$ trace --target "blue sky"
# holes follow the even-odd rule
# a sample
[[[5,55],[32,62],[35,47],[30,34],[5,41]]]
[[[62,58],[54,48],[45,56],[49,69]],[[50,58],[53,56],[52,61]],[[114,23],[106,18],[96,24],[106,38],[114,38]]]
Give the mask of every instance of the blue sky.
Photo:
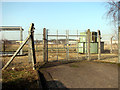
[[[70,34],[72,34],[76,32],[76,30],[79,30],[79,32],[82,32],[88,29],[89,29],[92,31],[97,31],[98,29],[102,31],[100,32],[103,34],[110,34],[113,32],[112,28],[113,28],[112,24],[109,23],[109,20],[106,20],[106,18],[105,14],[107,10],[105,7],[106,3],[102,2],[3,2],[2,5],[2,25],[7,26],[21,26],[25,29],[24,32],[24,38],[27,36],[29,27],[32,22],[35,24],[35,28],[36,28],[35,34],[40,33],[42,33],[42,29],[45,27],[50,30],[50,33],[54,33],[57,29],[59,32],[60,33],[64,33],[65,35],[65,30],[70,30]],[[7,37],[15,38],[15,36],[11,35],[12,36],[7,35]],[[38,38],[38,37],[39,36],[35,37]],[[18,38],[17,35],[16,37]]]

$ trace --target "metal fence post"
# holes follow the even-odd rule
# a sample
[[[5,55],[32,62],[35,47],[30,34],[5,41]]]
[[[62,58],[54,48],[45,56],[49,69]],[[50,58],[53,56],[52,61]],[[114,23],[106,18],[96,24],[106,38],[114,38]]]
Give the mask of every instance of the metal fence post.
[[[43,30],[43,58],[44,62],[48,62],[48,33],[45,27]]]
[[[101,39],[100,30],[98,30],[98,60],[100,60],[101,56]]]

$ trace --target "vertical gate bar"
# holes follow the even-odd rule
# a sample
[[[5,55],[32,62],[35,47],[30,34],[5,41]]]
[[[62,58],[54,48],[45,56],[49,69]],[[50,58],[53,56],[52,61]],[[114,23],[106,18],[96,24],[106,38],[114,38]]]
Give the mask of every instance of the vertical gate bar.
[[[57,61],[58,59],[58,29],[57,31]]]
[[[68,30],[66,30],[66,58],[68,61]]]
[[[87,43],[88,45],[87,36],[87,31],[85,37],[86,39],[85,46],[86,44],[85,48],[86,60],[87,58]]]
[[[77,42],[77,59],[79,59],[78,48],[79,50],[78,45],[78,39]],[[77,31],[77,40],[78,38],[78,29]]]
[[[67,51],[68,55],[68,61],[69,59],[69,29],[68,31],[68,35],[67,33],[68,41],[68,53]]]
[[[98,60],[100,60],[101,56],[101,39],[100,30],[98,30]]]
[[[66,61],[67,59],[67,29],[66,32],[66,45],[65,43],[66,49]]]

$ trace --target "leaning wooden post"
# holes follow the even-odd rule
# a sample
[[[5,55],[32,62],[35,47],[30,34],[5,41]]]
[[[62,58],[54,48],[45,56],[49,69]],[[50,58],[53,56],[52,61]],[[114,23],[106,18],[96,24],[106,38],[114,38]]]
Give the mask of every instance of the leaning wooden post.
[[[25,39],[25,40],[17,50],[10,59],[2,69],[3,70],[7,68],[13,60],[15,57],[20,51],[27,42],[31,37],[31,33],[33,32],[29,33],[28,37]],[[32,31],[33,29],[34,24],[32,23],[29,29],[29,31]],[[34,63],[36,63],[35,61]],[[34,59],[35,59],[35,58],[34,57]]]
[[[98,30],[98,60],[100,60],[101,56],[101,39],[100,30]]]
[[[87,51],[88,55],[88,60],[90,60],[90,29],[88,29],[87,34],[87,39],[88,43],[87,45],[87,49],[88,53]]]
[[[13,55],[10,59],[2,69],[2,70],[6,69],[13,60],[15,57],[20,51],[27,42],[29,40],[30,36],[29,34],[28,36],[22,44]]]
[[[48,33],[45,27],[43,30],[43,59],[46,64],[48,61],[48,42],[47,44],[48,40],[48,34],[47,36]]]
[[[31,56],[32,54],[31,58],[33,67],[33,70],[35,70],[36,59],[35,52],[34,39],[34,28],[35,30],[34,25],[32,22],[31,27],[33,28],[29,29],[29,33],[31,34],[30,38],[30,42],[31,46],[30,44],[31,48],[30,46],[31,50]]]
[[[13,55],[10,59],[2,69],[2,70],[6,69],[13,60],[15,57],[20,51],[29,39],[30,37],[30,35],[29,35],[24,42],[23,44],[22,42],[22,44]]]
[[[32,54],[32,46],[31,42],[32,44],[31,36],[28,41],[28,62],[29,64],[32,63],[32,56],[31,58]],[[31,34],[32,34],[31,31],[32,27],[33,28],[32,24],[31,27],[29,29],[28,33]]]

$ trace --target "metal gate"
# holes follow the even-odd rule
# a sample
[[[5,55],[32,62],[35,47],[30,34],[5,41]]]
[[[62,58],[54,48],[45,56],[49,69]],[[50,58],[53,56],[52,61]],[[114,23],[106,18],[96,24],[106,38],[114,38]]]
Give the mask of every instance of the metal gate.
[[[57,29],[56,34],[48,34],[48,29],[44,28],[43,31],[43,60],[46,62],[51,61],[55,61],[70,60],[86,60],[87,58],[90,59],[90,49],[89,51],[90,45],[90,34],[87,33],[91,31],[89,29],[88,32],[84,35],[80,35],[77,30],[76,34],[69,34],[69,30],[66,30],[66,34],[59,34]],[[81,54],[79,51],[80,47],[81,49],[84,47],[81,47],[78,45],[80,41],[80,38],[84,38],[85,39],[84,41],[88,44],[85,44],[85,54]]]

